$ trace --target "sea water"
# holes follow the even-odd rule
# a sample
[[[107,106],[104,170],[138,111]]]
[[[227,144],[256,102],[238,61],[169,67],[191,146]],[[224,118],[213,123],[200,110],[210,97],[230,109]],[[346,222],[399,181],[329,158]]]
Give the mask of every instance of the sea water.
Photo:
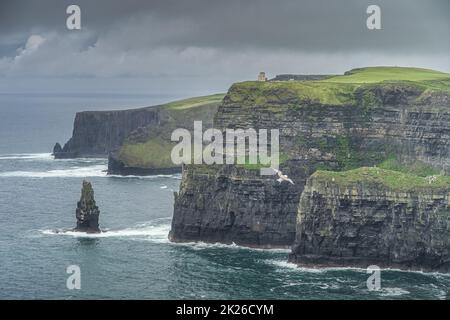
[[[50,154],[55,141],[64,142],[70,137],[75,112],[83,110],[96,110],[117,109],[155,104],[170,100],[170,97],[141,96],[127,96],[21,95],[0,95],[0,298],[6,299],[220,299],[445,299],[449,296],[450,276],[445,274],[381,270],[381,291],[368,291],[366,281],[370,275],[364,269],[338,268],[321,270],[300,268],[287,262],[288,250],[258,250],[231,245],[198,243],[176,244],[170,243],[167,237],[173,212],[173,193],[179,186],[181,175],[164,175],[145,177],[106,176],[107,161],[103,159],[54,160]],[[100,212],[100,224],[105,233],[88,235],[67,231],[75,226],[75,212],[83,178],[92,182]],[[81,289],[69,290],[65,284],[69,275],[65,272],[70,265],[79,265],[81,273]]]

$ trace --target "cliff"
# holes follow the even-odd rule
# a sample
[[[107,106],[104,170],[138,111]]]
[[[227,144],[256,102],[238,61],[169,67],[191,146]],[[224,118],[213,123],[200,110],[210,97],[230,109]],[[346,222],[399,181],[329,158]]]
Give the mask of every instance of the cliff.
[[[283,156],[281,170],[294,180],[295,185],[276,184],[274,177],[262,177],[252,167],[243,165],[209,167],[207,174],[196,165],[186,167],[179,193],[175,197],[174,215],[170,237],[172,241],[199,241],[235,243],[261,247],[288,246],[293,243],[299,200],[308,177],[318,169],[343,170],[375,165],[393,158],[401,164],[420,161],[440,171],[448,172],[450,163],[449,151],[450,135],[450,75],[429,70],[405,68],[368,68],[350,71],[345,75],[328,78],[318,81],[287,81],[245,82],[234,84],[227,93],[214,118],[214,127],[222,130],[226,128],[280,129],[280,151]]]
[[[139,127],[151,125],[157,125],[159,122],[159,108],[155,107],[146,107],[148,108],[114,111],[92,111],[78,112],[75,117],[72,136],[62,149],[54,147],[54,154],[55,158],[98,157],[106,157],[108,153],[121,145],[124,140],[131,132]]]
[[[194,121],[201,121],[204,129],[212,127],[213,116],[217,111],[218,106],[224,95],[220,94],[214,95],[187,99],[167,104],[158,108],[158,123],[156,124],[138,128],[130,133],[122,143],[115,151],[110,153],[108,164],[108,174],[135,175],[164,174],[176,172],[181,172],[181,167],[173,164],[170,156],[172,149],[176,143],[171,141],[171,134],[175,129],[181,128],[189,130],[192,135]]]
[[[231,165],[227,166],[190,165],[185,167],[179,193],[175,193],[174,215],[172,222],[172,227],[169,237],[173,242],[194,241],[217,242],[267,248],[287,247],[295,240],[295,219],[298,203],[299,185],[293,185],[286,183],[280,184],[271,177],[263,179],[257,171]]]
[[[106,157],[110,152],[115,151],[120,148],[126,139],[140,128],[148,128],[160,126],[166,122],[167,116],[167,110],[177,110],[181,113],[186,110],[208,104],[212,107],[220,102],[223,96],[219,94],[210,96],[187,99],[157,106],[134,109],[114,111],[89,111],[77,113],[75,117],[72,136],[62,149],[58,142],[53,151],[55,158],[98,157]]]
[[[378,168],[360,168],[346,172],[336,172],[318,171],[309,178],[301,197],[297,218],[296,239],[289,260],[304,265],[327,266],[357,266],[365,268],[373,264],[382,267],[391,267],[431,271],[450,272],[450,177],[442,176],[421,177]]]

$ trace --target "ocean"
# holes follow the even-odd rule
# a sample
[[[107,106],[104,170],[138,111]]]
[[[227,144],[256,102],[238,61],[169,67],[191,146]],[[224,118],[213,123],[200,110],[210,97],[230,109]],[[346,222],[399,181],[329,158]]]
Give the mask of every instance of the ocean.
[[[179,97],[112,95],[38,95],[0,94],[0,299],[447,299],[450,294],[450,275],[392,270],[381,270],[381,290],[369,291],[365,282],[369,276],[365,270],[348,268],[314,269],[299,268],[287,262],[288,250],[258,250],[231,245],[198,243],[176,244],[170,243],[167,237],[173,212],[173,193],[179,186],[181,175],[163,175],[144,177],[106,176],[107,161],[103,159],[54,160],[50,153],[55,142],[65,143],[70,136],[75,112],[83,110],[100,110],[119,109],[157,104]],[[96,235],[82,235],[72,232],[57,232],[75,227],[75,211],[83,179],[91,180],[95,193],[95,198],[100,209],[100,227],[109,231]],[[65,284],[68,278],[67,267],[73,265],[80,266],[82,288],[70,290]]]

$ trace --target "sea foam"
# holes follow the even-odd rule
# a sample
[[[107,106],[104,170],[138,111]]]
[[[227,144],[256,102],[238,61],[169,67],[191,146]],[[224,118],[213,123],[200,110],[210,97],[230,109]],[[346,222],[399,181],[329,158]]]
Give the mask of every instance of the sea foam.
[[[45,160],[43,161],[53,160],[53,157],[51,153],[25,153],[21,154],[12,154],[0,155],[0,161],[3,160]]]
[[[87,233],[74,231],[70,229],[47,229],[39,230],[43,235],[60,236],[68,236],[78,238],[128,238],[134,240],[147,240],[152,242],[163,243],[168,242],[168,234],[170,230],[170,224],[167,223],[155,225],[153,221],[148,223],[140,224],[134,227],[114,230],[105,229],[102,233]]]
[[[93,166],[78,167],[76,166],[63,169],[58,169],[43,171],[9,171],[0,173],[0,177],[16,177],[39,178],[49,178],[72,177],[76,178],[91,177],[103,177],[107,176],[107,165],[91,165]]]

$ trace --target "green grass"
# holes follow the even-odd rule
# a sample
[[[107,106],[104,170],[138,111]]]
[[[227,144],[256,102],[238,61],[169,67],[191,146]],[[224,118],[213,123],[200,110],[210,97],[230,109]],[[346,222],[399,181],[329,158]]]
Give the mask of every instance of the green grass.
[[[269,81],[265,82],[249,81],[234,84],[230,89],[227,98],[231,102],[240,104],[244,107],[262,106],[280,108],[280,104],[284,107],[297,106],[305,104],[315,104],[339,106],[344,105],[357,105],[355,93],[357,89],[372,89],[378,85],[382,85],[386,89],[390,86],[400,86],[417,88],[422,92],[427,91],[445,91],[450,92],[450,74],[426,69],[394,67],[371,67],[351,70],[345,75],[332,77],[324,80],[312,81]],[[365,103],[376,103],[368,99]]]
[[[128,167],[153,168],[167,168],[176,167],[171,160],[171,150],[175,144],[159,137],[150,139],[144,143],[124,144],[121,148],[119,155],[119,157]]]
[[[401,163],[396,157],[392,157],[387,159],[378,165],[379,168],[401,172],[403,173],[416,175],[421,177],[425,177],[433,175],[439,175],[440,171],[432,166],[421,161],[415,161],[411,163],[405,164]]]
[[[239,164],[236,166],[241,166],[243,167],[247,170],[259,170],[263,168],[269,168],[270,166],[270,164],[263,164],[258,157],[258,161],[256,164],[252,163],[249,163],[249,159],[247,156],[245,159],[245,163],[243,164]],[[280,165],[289,160],[289,156],[287,154],[280,152],[279,155],[279,163]]]
[[[427,190],[444,191],[450,191],[450,176],[436,176],[436,180],[430,183],[428,178],[402,172],[373,167],[362,167],[352,170],[339,172],[333,171],[317,171],[311,176],[314,178],[329,183],[335,183],[347,187],[358,185],[363,185],[367,187],[371,185],[375,187],[383,186],[397,192],[410,192],[427,189]]]
[[[311,104],[334,105],[354,104],[353,93],[357,86],[353,84],[322,83],[315,81],[297,81],[275,82],[266,82],[248,81],[235,84],[230,90],[228,97],[232,102],[252,105],[274,105],[283,104],[287,107],[291,104],[306,103]]]
[[[145,136],[136,139],[130,136],[125,140],[118,153],[118,157],[127,167],[152,168],[168,168],[177,167],[172,162],[170,157],[172,148],[176,143],[170,142],[171,134],[175,129],[180,128],[192,129],[195,120],[202,120],[205,122],[211,122],[216,109],[223,99],[224,94],[215,94],[208,96],[196,97],[168,103],[160,106],[162,110],[160,114],[161,121],[160,125],[151,127]]]
[[[225,95],[226,94],[219,93],[221,94],[216,94],[205,96],[195,97],[181,100],[168,103],[163,105],[165,107],[163,108],[171,109],[175,109],[179,110],[182,109],[186,109],[200,106],[208,104],[212,104],[219,103],[221,102]]]
[[[450,74],[428,69],[400,67],[369,67],[367,68],[354,69],[345,74],[347,75],[336,76],[320,81],[322,82],[345,83],[376,83],[386,81],[410,81],[421,82],[425,81],[450,79]]]

